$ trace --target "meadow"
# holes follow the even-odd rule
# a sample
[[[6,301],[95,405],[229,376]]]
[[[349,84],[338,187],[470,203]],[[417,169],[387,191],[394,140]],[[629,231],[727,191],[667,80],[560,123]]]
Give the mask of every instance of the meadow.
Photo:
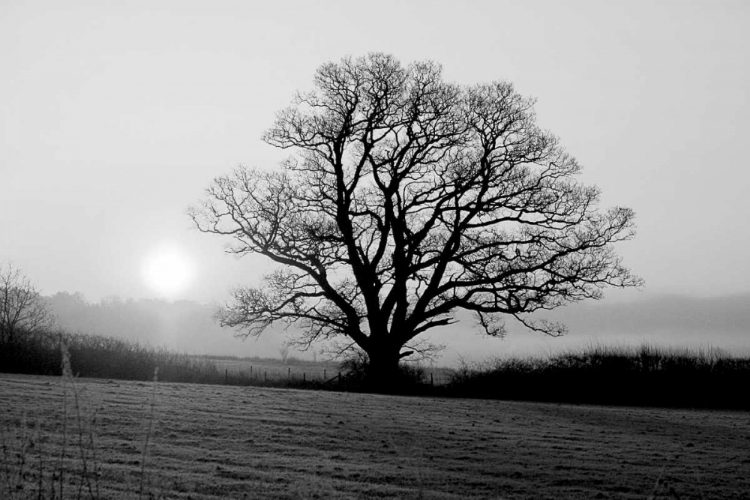
[[[589,499],[704,498],[741,499],[750,498],[750,420],[747,413],[729,411],[660,409],[397,396],[321,391],[1,374],[0,379],[0,424],[2,429],[3,469],[0,473],[0,496],[10,499],[43,498],[150,498],[217,499],[221,498],[342,499],[392,498],[397,499]]]
[[[747,357],[734,357],[715,349],[697,350],[595,346],[546,358],[497,359],[451,369],[410,367],[413,385],[396,388],[422,397],[365,394],[357,384],[357,367],[300,360],[195,356],[108,337],[55,332],[0,347],[0,427],[1,431],[0,499],[233,498],[342,499],[559,498],[750,498],[750,363]]]

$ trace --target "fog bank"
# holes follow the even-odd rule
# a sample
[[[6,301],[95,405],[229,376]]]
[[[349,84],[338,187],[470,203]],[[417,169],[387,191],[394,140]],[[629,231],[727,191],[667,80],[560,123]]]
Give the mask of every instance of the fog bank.
[[[547,355],[596,343],[624,345],[635,345],[645,342],[660,345],[682,347],[718,347],[737,354],[750,354],[750,294],[703,299],[672,295],[652,295],[644,293],[642,298],[624,302],[591,301],[572,305],[538,316],[565,323],[570,329],[565,337],[553,338],[526,329],[512,318],[507,319],[508,334],[505,339],[490,338],[481,334],[470,315],[459,314],[460,323],[428,333],[427,337],[432,341],[447,345],[438,363],[453,365],[461,359],[476,360],[508,355]],[[239,340],[232,329],[223,329],[211,318],[220,305],[185,301],[169,302],[158,300],[127,300],[111,298],[95,303],[88,302],[81,294],[58,293],[48,299],[61,327],[67,330],[124,338],[195,354],[277,357],[284,341],[293,333],[278,329],[266,332],[258,339]],[[295,354],[303,357],[312,357],[312,352]]]

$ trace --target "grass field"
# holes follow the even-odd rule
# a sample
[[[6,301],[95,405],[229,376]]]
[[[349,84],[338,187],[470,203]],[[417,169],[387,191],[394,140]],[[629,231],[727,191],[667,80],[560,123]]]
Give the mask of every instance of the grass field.
[[[700,498],[711,499],[750,499],[750,414],[744,412],[621,408],[460,399],[421,398],[264,388],[79,379],[75,383],[81,410],[74,411],[72,381],[57,377],[2,374],[0,378],[0,420],[3,443],[2,498],[50,498],[37,495],[36,488],[55,488],[62,470],[66,498],[102,498],[150,498],[215,499],[222,498],[343,499],[390,498],[413,499],[593,499]],[[67,442],[62,469],[58,468],[63,441]],[[69,403],[63,405],[64,389]],[[76,421],[84,423],[80,433]]]

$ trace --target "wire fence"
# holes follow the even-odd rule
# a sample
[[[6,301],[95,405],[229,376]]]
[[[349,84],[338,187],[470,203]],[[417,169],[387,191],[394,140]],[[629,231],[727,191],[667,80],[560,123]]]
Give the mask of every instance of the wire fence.
[[[290,363],[285,363],[281,360],[254,359],[250,360],[234,359],[217,359],[213,361],[220,372],[224,374],[225,383],[238,383],[242,385],[246,384],[262,383],[275,384],[287,382],[314,382],[328,384],[335,384],[342,379],[346,372],[336,363],[297,361]],[[453,369],[431,366],[427,367],[421,366],[425,382],[434,385],[445,385],[450,382]]]

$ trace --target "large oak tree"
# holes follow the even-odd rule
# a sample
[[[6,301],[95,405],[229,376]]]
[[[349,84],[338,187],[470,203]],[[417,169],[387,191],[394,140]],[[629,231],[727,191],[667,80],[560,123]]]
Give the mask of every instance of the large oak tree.
[[[612,244],[634,237],[633,211],[627,208],[598,209],[599,190],[578,182],[579,163],[560,146],[557,137],[537,126],[531,100],[520,96],[508,82],[465,86],[444,82],[439,64],[427,61],[404,67],[391,55],[378,54],[326,64],[316,71],[313,91],[298,94],[262,138],[266,143],[292,152],[288,160],[274,170],[241,168],[214,181],[207,191],[207,199],[189,212],[200,231],[233,237],[230,253],[260,254],[276,264],[260,285],[236,289],[233,300],[220,314],[221,324],[240,328],[243,336],[258,335],[274,322],[299,326],[304,344],[341,337],[368,353],[372,376],[386,380],[395,375],[404,346],[432,328],[452,324],[458,310],[472,311],[488,335],[503,335],[503,317],[513,316],[530,328],[554,335],[565,330],[561,325],[529,320],[528,314],[588,298],[599,298],[605,286],[628,287],[640,284],[615,253]]]

